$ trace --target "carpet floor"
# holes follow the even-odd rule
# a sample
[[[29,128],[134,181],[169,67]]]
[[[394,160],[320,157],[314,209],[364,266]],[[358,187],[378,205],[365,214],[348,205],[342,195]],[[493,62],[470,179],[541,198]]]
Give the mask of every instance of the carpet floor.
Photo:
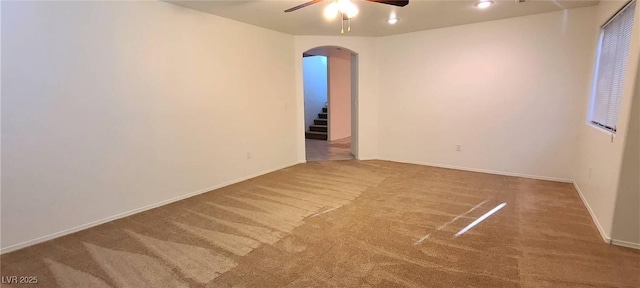
[[[381,161],[361,161],[352,160],[300,164],[246,181],[0,256],[3,280],[10,276],[35,276],[39,287],[640,287],[640,251],[604,244],[574,187],[568,184]],[[22,287],[6,283],[1,287]]]

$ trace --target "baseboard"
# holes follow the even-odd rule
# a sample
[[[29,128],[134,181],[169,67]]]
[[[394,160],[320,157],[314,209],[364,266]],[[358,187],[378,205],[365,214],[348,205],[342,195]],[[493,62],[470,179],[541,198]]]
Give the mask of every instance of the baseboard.
[[[87,229],[115,220],[165,205],[211,191],[266,174],[292,166],[298,163],[294,163],[281,166],[229,181],[216,185],[165,200],[156,203],[104,218],[61,231],[16,244],[0,249],[0,254],[4,254],[57,238],[83,230]]]
[[[611,244],[614,245],[630,248],[640,250],[640,243],[636,243],[619,240],[613,239],[611,239]]]
[[[574,180],[573,185],[574,187],[588,211],[600,234],[605,243],[610,244],[612,244],[612,240],[606,233],[600,224],[594,212],[587,201],[576,182]]]
[[[359,155],[359,157],[355,157],[357,161],[358,160],[362,161],[375,160],[384,160],[377,157],[367,156],[365,156]]]
[[[491,174],[507,176],[519,177],[540,180],[560,182],[569,183],[573,183],[573,180],[569,179],[533,175],[516,173],[501,171],[483,169],[473,168],[458,166],[449,165],[415,161],[397,160],[380,158],[380,160],[411,164],[421,165],[442,168],[459,170]]]

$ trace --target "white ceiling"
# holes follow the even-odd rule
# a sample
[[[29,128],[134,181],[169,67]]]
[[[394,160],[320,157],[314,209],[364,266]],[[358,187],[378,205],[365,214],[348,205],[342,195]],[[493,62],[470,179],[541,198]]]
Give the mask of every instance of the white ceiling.
[[[345,35],[354,36],[383,36],[451,26],[494,20],[595,5],[598,0],[574,1],[530,0],[525,3],[517,3],[517,0],[497,0],[495,4],[488,8],[483,10],[476,8],[473,0],[442,1],[424,0],[411,0],[406,7],[398,7],[359,0],[352,0],[361,12],[351,21],[352,31]],[[165,0],[165,1],[204,12],[290,34],[297,35],[340,35],[340,22],[338,18],[331,21],[324,19],[323,14],[324,8],[330,4],[332,0],[326,0],[291,13],[283,13],[285,9],[307,2],[309,0],[296,0],[217,1]],[[387,25],[386,20],[394,10],[400,20],[396,25]]]

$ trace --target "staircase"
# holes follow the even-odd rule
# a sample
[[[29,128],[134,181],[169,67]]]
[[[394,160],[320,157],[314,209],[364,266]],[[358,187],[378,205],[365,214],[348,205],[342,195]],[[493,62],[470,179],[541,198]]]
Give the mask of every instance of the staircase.
[[[309,131],[305,133],[305,138],[309,139],[326,140],[328,139],[328,111],[326,106],[322,108],[322,112],[318,113],[318,117],[314,120],[314,124],[309,126]]]

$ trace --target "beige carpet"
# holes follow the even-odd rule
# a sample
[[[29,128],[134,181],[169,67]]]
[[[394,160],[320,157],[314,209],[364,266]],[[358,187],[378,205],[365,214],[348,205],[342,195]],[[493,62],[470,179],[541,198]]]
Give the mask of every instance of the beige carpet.
[[[41,287],[640,287],[640,252],[608,245],[603,243],[579,197],[570,184],[534,180],[379,161],[358,161],[352,160],[301,164],[269,174],[2,256],[1,260],[2,276],[36,276]],[[6,284],[1,287],[21,287],[20,285]]]

